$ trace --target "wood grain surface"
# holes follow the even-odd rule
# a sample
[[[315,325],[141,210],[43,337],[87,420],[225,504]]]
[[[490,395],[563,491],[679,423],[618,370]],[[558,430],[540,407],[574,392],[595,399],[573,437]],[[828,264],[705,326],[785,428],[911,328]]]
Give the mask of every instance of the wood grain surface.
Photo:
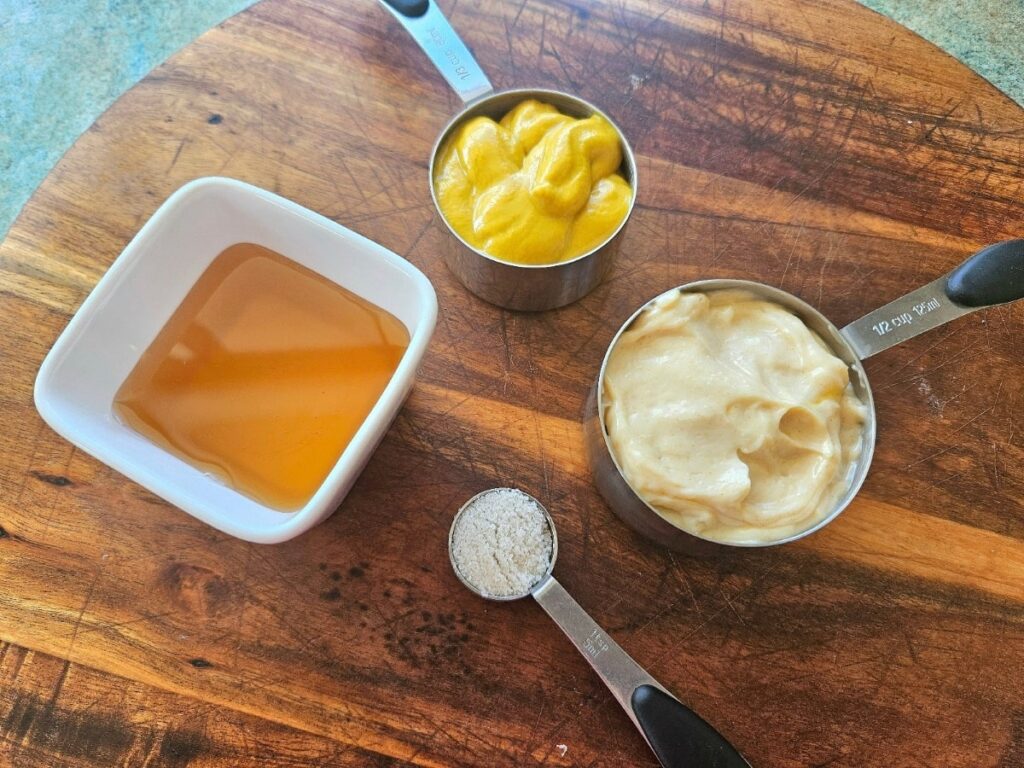
[[[394,20],[370,0],[265,0],[185,48],[117,102],[71,149],[26,207],[0,251],[0,639],[0,753],[0,764],[143,765],[299,764],[465,766],[653,766],[653,758],[595,676],[534,603],[487,604],[459,586],[446,560],[446,530],[460,501],[490,485],[519,485],[549,506],[560,531],[559,579],[640,663],[729,737],[756,766],[1024,766],[1024,304],[969,316],[868,361],[881,424],[874,467],[858,500],[831,527],[792,546],[711,559],[685,558],[642,540],[621,524],[596,495],[584,459],[580,410],[609,339],[638,303],[676,284],[704,277],[754,278],[782,287],[819,306],[840,325],[949,269],[982,244],[1024,234],[1024,112],[987,83],[919,38],[848,0],[631,0],[441,3],[496,84],[563,88],[596,102],[623,126],[639,156],[639,197],[611,279],[575,306],[539,315],[503,312],[466,294],[438,259],[445,232],[434,218],[426,178],[430,145],[458,104]],[[415,391],[348,499],[326,524],[284,546],[247,545],[203,526],[72,447],[45,427],[32,406],[32,383],[41,360],[69,317],[141,224],[172,191],[192,177],[229,175],[276,191],[396,250],[427,273],[439,293],[440,319]]]
[[[331,765],[340,768],[378,768],[401,765],[400,761],[208,703],[199,702],[16,646],[0,643],[0,725],[3,729],[3,764],[27,768],[53,765],[87,768],[92,766],[143,765],[167,768],[231,768],[244,765],[277,766]]]

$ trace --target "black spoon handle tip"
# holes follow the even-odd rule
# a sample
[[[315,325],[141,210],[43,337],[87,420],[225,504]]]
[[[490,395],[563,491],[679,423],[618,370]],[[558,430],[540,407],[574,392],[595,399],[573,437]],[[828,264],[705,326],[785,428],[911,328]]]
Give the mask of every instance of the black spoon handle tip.
[[[989,245],[976,253],[949,274],[946,285],[946,294],[955,303],[964,307],[979,308],[1013,301],[1024,298],[1024,239],[1015,239]]]
[[[751,768],[749,764],[727,740],[697,714],[670,695],[651,685],[640,685],[634,691],[631,698],[633,711],[649,743],[664,768]]]
[[[403,16],[410,18],[417,18],[423,16],[429,8],[429,0],[382,0],[395,11]]]

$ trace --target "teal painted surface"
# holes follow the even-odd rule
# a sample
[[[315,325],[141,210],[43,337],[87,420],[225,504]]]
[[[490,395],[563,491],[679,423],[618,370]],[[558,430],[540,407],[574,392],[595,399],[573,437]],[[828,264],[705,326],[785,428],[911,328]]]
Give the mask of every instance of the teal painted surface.
[[[252,0],[0,0],[0,238],[5,234],[24,202],[74,140],[119,96],[163,60],[209,28],[251,4]],[[1020,57],[1020,34],[1024,27],[1024,0],[863,0],[866,5],[890,16],[945,49],[993,82],[1011,97],[1024,105],[1024,57]]]
[[[251,4],[252,0],[0,0],[0,239],[5,234],[20,208],[68,147],[121,94],[161,62],[209,28]]]

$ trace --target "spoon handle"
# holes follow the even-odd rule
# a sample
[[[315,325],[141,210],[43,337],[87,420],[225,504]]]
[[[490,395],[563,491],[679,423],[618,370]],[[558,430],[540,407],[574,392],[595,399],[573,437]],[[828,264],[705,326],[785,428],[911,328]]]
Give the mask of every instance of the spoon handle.
[[[697,714],[677,700],[627,654],[586,612],[553,577],[548,576],[531,594],[569,638],[604,682],[640,732],[665,768],[749,768],[749,764],[727,740]]]

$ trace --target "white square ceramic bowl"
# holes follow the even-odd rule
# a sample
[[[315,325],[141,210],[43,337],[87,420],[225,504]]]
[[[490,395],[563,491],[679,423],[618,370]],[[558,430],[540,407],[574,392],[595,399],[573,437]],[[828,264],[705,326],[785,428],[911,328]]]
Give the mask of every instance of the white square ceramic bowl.
[[[420,271],[391,251],[327,219],[281,197],[242,182],[216,177],[195,180],[176,191],[155,213],[123,251],[79,309],[44,360],[35,383],[35,403],[45,422],[69,441],[181,509],[216,528],[248,541],[273,544],[295,537],[328,517],[345,497],[409,393],[436,321],[437,301],[432,285]],[[246,241],[270,248],[391,312],[404,323],[410,334],[410,344],[384,392],[319,489],[302,509],[289,513],[273,510],[217,481],[160,448],[120,422],[113,413],[113,397],[143,353],[213,259],[228,246]]]

